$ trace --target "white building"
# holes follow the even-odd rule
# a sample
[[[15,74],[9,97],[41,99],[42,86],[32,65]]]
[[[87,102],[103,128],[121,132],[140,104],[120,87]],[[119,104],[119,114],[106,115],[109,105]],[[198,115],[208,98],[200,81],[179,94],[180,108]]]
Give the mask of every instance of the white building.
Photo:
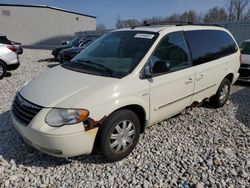
[[[96,17],[54,7],[42,5],[30,5],[8,4],[0,4],[0,33],[5,35],[11,40],[15,41],[20,42],[25,45],[44,45],[57,44],[62,40],[69,37],[74,35],[75,32],[86,31],[91,31],[96,30]]]

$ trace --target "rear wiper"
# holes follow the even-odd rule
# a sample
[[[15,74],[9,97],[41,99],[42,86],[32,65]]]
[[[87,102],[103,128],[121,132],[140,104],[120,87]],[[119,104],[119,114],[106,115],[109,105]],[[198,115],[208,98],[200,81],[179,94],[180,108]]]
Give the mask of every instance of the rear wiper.
[[[90,65],[94,65],[97,66],[101,68],[111,75],[112,77],[113,75],[113,70],[110,69],[102,65],[89,60],[77,60],[77,62],[79,62],[92,66]]]

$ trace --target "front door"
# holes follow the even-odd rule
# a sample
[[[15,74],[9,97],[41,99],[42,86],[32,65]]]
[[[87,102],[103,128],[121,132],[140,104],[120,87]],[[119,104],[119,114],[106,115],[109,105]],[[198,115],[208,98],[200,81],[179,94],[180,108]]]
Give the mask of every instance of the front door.
[[[195,73],[194,69],[190,64],[188,52],[186,43],[182,32],[173,32],[175,33],[168,34],[162,39],[149,61],[151,66],[152,78],[148,81],[150,81],[150,124],[153,124],[176,114],[180,112],[192,103],[192,96],[194,91],[195,77]]]

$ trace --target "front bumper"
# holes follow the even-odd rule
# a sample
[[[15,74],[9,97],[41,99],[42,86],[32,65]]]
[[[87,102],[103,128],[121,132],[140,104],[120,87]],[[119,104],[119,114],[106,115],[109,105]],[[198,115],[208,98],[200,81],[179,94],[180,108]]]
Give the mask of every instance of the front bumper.
[[[58,58],[59,62],[63,63],[64,61],[63,54],[59,54]]]
[[[78,54],[68,54],[60,53],[58,57],[59,61],[61,62],[65,62],[69,61]]]
[[[24,125],[15,115],[14,113],[11,113],[13,124],[16,129],[26,142],[35,148],[46,154],[58,157],[69,157],[78,156],[84,154],[90,154],[93,148],[98,128],[95,128],[88,131],[85,131],[82,123],[57,128],[51,127],[45,123],[45,119],[47,112],[48,114],[48,109],[42,109],[37,115],[29,124],[28,126]],[[81,131],[78,130],[81,126]]]
[[[52,51],[52,53],[51,54],[55,57],[53,58],[58,59],[59,53],[59,51]]]
[[[246,80],[250,79],[250,65],[246,64],[242,64],[239,71],[240,75],[240,79],[242,80],[246,79]]]

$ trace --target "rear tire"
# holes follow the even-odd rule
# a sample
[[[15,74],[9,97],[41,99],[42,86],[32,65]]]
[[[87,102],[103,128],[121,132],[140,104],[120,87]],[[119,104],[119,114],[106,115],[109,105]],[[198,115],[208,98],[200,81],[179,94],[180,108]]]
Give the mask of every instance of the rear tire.
[[[230,93],[231,83],[228,79],[224,78],[224,79],[220,85],[220,86],[216,94],[210,98],[210,103],[213,107],[218,108],[219,108],[225,105],[228,99]]]
[[[0,79],[1,79],[6,76],[7,70],[7,69],[4,63],[0,61]]]
[[[140,123],[139,119],[135,113],[129,110],[123,109],[125,110],[119,110],[113,113],[105,120],[103,124],[100,128],[100,148],[102,152],[108,161],[112,162],[121,160],[129,155],[135,147],[139,139],[140,133]]]

